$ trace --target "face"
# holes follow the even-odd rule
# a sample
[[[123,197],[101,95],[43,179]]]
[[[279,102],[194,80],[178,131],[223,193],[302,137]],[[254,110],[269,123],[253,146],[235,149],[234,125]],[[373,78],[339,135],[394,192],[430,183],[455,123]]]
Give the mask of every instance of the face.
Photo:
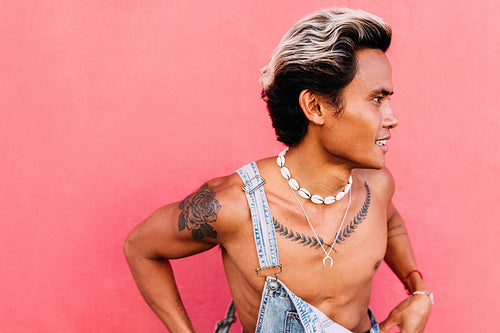
[[[352,82],[344,88],[343,93],[344,109],[340,115],[335,115],[335,109],[324,100],[319,99],[319,104],[324,116],[324,123],[321,137],[324,148],[336,157],[348,161],[354,168],[372,168],[379,169],[383,167],[385,162],[385,154],[388,150],[386,143],[390,136],[390,129],[397,126],[398,121],[393,112],[389,103],[389,99],[393,91],[391,66],[383,51],[375,49],[365,49],[356,52],[358,64],[358,70]]]

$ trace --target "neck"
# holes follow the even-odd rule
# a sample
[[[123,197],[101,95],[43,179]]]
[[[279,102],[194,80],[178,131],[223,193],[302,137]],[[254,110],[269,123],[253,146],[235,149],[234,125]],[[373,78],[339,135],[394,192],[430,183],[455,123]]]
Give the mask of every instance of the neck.
[[[286,155],[286,166],[291,172],[293,178],[297,179],[300,185],[317,194],[324,196],[342,191],[348,182],[353,167],[344,161],[332,155],[320,147],[313,147],[299,144],[298,146],[289,149]]]

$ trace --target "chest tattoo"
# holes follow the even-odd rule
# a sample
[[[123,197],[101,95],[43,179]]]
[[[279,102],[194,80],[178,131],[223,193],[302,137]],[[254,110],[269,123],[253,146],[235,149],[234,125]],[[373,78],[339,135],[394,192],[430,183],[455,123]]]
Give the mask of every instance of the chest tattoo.
[[[332,244],[325,243],[321,237],[316,238],[316,237],[297,232],[280,223],[277,219],[273,218],[274,230],[280,235],[305,247],[320,248],[322,244],[327,247],[331,247]],[[365,181],[364,185],[366,192],[366,196],[362,206],[355,216],[341,231],[337,239],[336,244],[340,244],[348,239],[355,231],[359,225],[363,223],[366,219],[371,201],[371,192],[367,183]]]
[[[331,247],[331,245],[324,243],[323,239],[319,236],[317,240],[313,235],[312,237],[292,230],[287,227],[279,222],[278,220],[273,217],[273,222],[275,230],[277,233],[292,241],[297,242],[302,245],[306,247],[316,248],[320,248],[322,243],[326,247]]]
[[[217,232],[210,224],[217,220],[217,215],[221,207],[220,203],[215,198],[216,194],[214,190],[206,184],[204,184],[195,192],[190,195],[180,202],[178,207],[181,211],[178,220],[178,230],[181,231],[185,229],[191,231],[192,237],[195,239],[201,239],[205,237],[213,238],[217,238]]]
[[[370,189],[367,183],[365,181],[364,185],[366,192],[366,196],[363,204],[361,208],[353,219],[348,225],[344,227],[339,236],[336,243],[339,244],[349,238],[355,230],[361,223],[365,221],[367,215],[371,200],[371,194]]]

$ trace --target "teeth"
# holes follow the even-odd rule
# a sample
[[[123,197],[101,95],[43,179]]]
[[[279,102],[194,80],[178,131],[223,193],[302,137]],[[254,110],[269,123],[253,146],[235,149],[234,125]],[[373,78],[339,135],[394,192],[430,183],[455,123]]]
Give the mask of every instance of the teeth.
[[[380,146],[384,146],[386,144],[387,140],[378,140],[377,139],[376,144]]]

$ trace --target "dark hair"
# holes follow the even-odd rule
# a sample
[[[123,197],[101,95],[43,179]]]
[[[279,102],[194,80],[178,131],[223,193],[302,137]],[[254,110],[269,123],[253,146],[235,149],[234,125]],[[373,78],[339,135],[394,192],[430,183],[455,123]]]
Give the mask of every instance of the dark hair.
[[[274,52],[269,62],[262,71],[261,82],[263,87],[262,97],[266,103],[278,140],[289,146],[297,145],[307,133],[308,121],[300,107],[298,99],[302,90],[308,89],[324,97],[334,106],[338,108],[337,114],[342,111],[342,89],[352,81],[357,71],[355,52],[365,48],[381,49],[384,53],[389,47],[391,40],[391,27],[378,17],[360,10],[342,9],[328,9],[313,14],[299,21],[287,32]]]

